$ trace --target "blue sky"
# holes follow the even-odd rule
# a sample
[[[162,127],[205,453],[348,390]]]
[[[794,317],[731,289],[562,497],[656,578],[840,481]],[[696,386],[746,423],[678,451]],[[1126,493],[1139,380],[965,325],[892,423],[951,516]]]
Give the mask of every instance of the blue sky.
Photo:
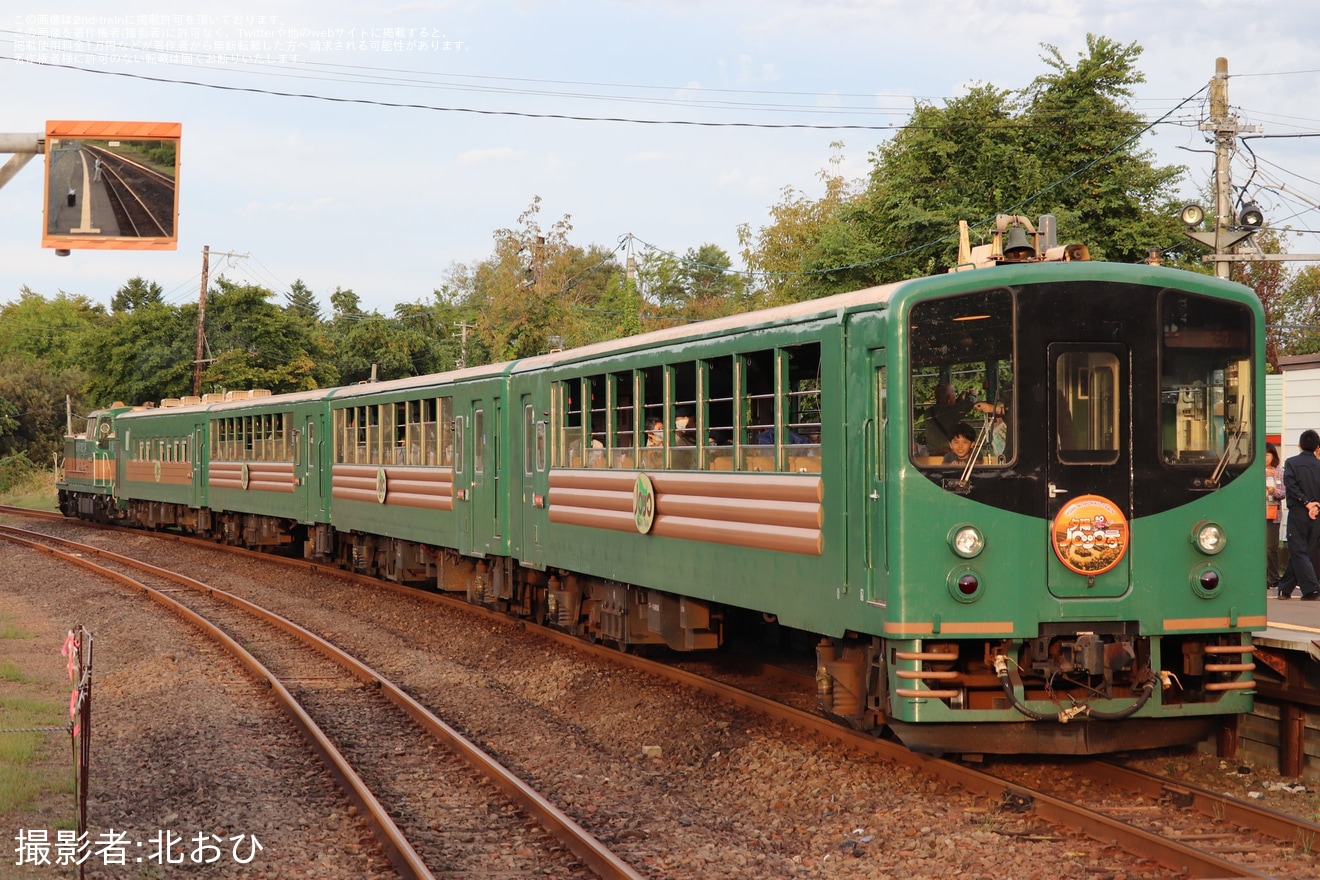
[[[40,247],[43,163],[35,159],[0,191],[0,303],[16,299],[23,285],[50,297],[63,290],[104,303],[134,274],[159,283],[173,303],[197,298],[203,245],[212,248],[212,273],[282,291],[299,278],[327,305],[335,286],[354,289],[367,307],[389,312],[396,303],[427,301],[455,262],[471,263],[491,255],[493,230],[510,226],[537,195],[543,227],[571,214],[574,244],[614,246],[625,233],[676,254],[712,241],[737,258],[737,226],[761,226],[786,185],[816,195],[832,141],[843,141],[847,176],[865,176],[868,154],[888,131],[663,125],[537,118],[553,114],[699,122],[892,126],[904,123],[915,99],[939,104],[978,81],[1016,90],[1044,71],[1041,43],[1055,44],[1071,62],[1084,50],[1088,31],[1145,47],[1134,108],[1153,121],[1208,83],[1219,55],[1229,59],[1229,98],[1241,121],[1274,136],[1320,132],[1320,62],[1314,53],[1320,6],[1310,0],[1245,0],[973,3],[962,0],[695,2],[371,2],[292,0],[185,4],[120,0],[73,2],[18,0],[0,14],[0,54],[100,70],[103,74],[0,60],[3,133],[43,132],[47,119],[161,120],[182,122],[179,247],[175,252],[76,252],[63,259]],[[1320,137],[1256,139],[1233,160],[1234,183],[1249,185],[1273,223],[1320,231]],[[1188,196],[1206,184],[1213,162],[1197,124],[1207,109],[1200,99],[1182,108],[1143,141],[1162,162],[1189,165]],[[242,89],[303,93],[375,103],[334,102],[178,84],[183,80]],[[531,114],[523,116],[379,106],[388,103]],[[1307,233],[1289,245],[1293,252],[1320,252],[1318,236]],[[282,64],[235,63],[234,55],[253,56]]]

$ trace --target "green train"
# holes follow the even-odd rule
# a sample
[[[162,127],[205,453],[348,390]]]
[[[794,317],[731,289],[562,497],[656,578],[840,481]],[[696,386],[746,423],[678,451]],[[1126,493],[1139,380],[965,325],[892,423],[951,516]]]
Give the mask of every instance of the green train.
[[[808,635],[816,646],[816,696],[823,711],[859,729],[890,730],[913,749],[932,752],[1085,754],[1195,742],[1213,734],[1224,718],[1252,709],[1252,631],[1266,625],[1262,577],[1263,311],[1249,288],[1161,266],[1093,263],[1080,246],[1057,246],[1022,217],[1000,218],[991,245],[963,250],[957,271],[475,369],[288,395],[236,394],[99,410],[68,443],[59,503],[65,514],[182,531],[233,544],[289,552],[402,583],[423,585],[623,648],[717,649],[747,619]]]

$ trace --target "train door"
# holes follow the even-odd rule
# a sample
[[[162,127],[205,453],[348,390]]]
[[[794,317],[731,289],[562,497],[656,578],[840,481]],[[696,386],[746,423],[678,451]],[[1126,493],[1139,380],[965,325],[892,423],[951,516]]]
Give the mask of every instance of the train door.
[[[189,451],[189,462],[192,481],[191,497],[198,508],[208,506],[204,491],[204,478],[202,464],[205,458],[203,426],[199,425],[194,428],[192,447]]]
[[[872,382],[869,397],[867,420],[864,427],[865,443],[867,492],[865,524],[865,542],[867,579],[866,600],[883,605],[887,600],[888,569],[886,515],[886,432],[888,416],[886,350],[871,350],[871,368]]]
[[[321,439],[316,429],[316,414],[308,414],[303,422],[302,441],[297,454],[303,463],[295,466],[299,469],[300,484],[303,490],[305,502],[303,522],[324,522],[326,518],[323,489],[319,470],[320,464]]]
[[[1132,515],[1131,410],[1130,356],[1125,345],[1101,343],[1051,343],[1048,349],[1048,452],[1046,469],[1050,534],[1047,544],[1048,585],[1051,594],[1061,599],[1108,598],[1124,595],[1129,588],[1128,524]]]
[[[472,509],[473,479],[472,444],[468,442],[472,421],[471,406],[460,412],[456,400],[453,428],[455,512],[459,530],[458,549],[463,554],[473,554],[473,520]]]
[[[501,535],[499,495],[502,489],[499,434],[500,416],[500,403],[498,399],[475,399],[472,403],[469,443],[472,467],[469,512],[469,527],[474,553],[481,555],[500,550]]]
[[[537,420],[532,395],[526,394],[520,398],[521,425],[520,466],[522,485],[522,542],[518,553],[522,564],[538,568],[544,565],[541,540],[548,520],[545,502],[545,475],[547,467],[547,427],[545,419]]]

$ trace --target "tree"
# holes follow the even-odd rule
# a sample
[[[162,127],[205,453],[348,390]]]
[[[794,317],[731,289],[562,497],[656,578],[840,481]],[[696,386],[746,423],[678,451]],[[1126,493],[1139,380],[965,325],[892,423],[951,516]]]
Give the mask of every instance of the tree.
[[[1320,352],[1320,267],[1307,264],[1285,286],[1280,299],[1280,323],[1272,329],[1278,332],[1279,339],[1277,351],[1279,355],[1310,354]]]
[[[129,311],[120,311],[88,338],[87,349],[88,380],[84,390],[94,406],[105,406],[115,401],[138,404],[191,394],[195,349],[197,305],[189,305],[186,309],[162,302],[147,302]]]
[[[1094,257],[1129,262],[1145,258],[1151,246],[1168,247],[1185,241],[1176,219],[1173,189],[1183,170],[1180,166],[1154,166],[1151,154],[1136,147],[1145,122],[1128,107],[1132,86],[1145,78],[1135,66],[1142,49],[1088,34],[1086,50],[1070,65],[1055,47],[1045,46],[1044,62],[1050,70],[1018,92],[980,83],[941,107],[919,103],[905,128],[873,152],[871,173],[864,190],[853,197],[841,183],[834,199],[810,200],[786,189],[784,201],[771,212],[776,221],[755,237],[743,235],[747,264],[756,270],[790,273],[783,281],[768,280],[764,288],[773,302],[932,274],[949,268],[956,259],[958,222],[965,219],[984,235],[997,214],[1057,215],[1061,240],[1086,242]]]
[[[114,313],[130,312],[142,307],[161,304],[163,300],[163,289],[154,282],[148,282],[139,276],[135,276],[116,292],[112,298],[111,308]]]
[[[314,326],[319,324],[321,320],[320,305],[312,291],[299,279],[295,279],[285,297],[287,302],[286,310]]]
[[[820,198],[812,198],[791,186],[783,188],[781,201],[770,208],[772,222],[754,232],[747,223],[737,229],[743,260],[748,270],[756,275],[755,285],[764,303],[769,305],[813,299],[830,292],[839,279],[812,273],[817,269],[851,263],[855,254],[845,258],[843,263],[829,262],[841,249],[839,237],[848,237],[849,224],[836,222],[846,217],[860,190],[860,183],[845,179],[839,170],[844,160],[843,142],[833,142],[829,164],[817,174],[826,190]],[[824,240],[826,227],[836,230],[828,243]]]
[[[83,408],[79,390],[86,376],[77,369],[51,370],[47,364],[21,357],[0,360],[0,458],[22,452],[35,464],[50,464],[63,449],[63,439],[66,427],[66,397],[73,398],[76,413]]]
[[[646,305],[651,308],[653,317],[664,323],[704,320],[745,311],[751,307],[749,288],[743,275],[732,270],[732,262],[728,254],[716,245],[708,243],[687,251],[681,259],[660,251],[649,254],[642,262],[638,274],[643,283]]]
[[[356,383],[371,379],[384,380],[415,375],[426,371],[426,356],[422,351],[427,345],[420,333],[397,320],[389,318],[376,311],[364,312],[361,308],[360,299],[354,291],[337,288],[330,298],[334,314],[328,331],[332,363],[341,383]],[[416,327],[417,317],[410,306],[400,307]]]
[[[317,340],[304,320],[271,303],[272,292],[259,286],[234,284],[222,276],[216,280],[208,297],[206,336],[213,360],[203,368],[203,383],[208,389],[229,390],[264,388],[276,393],[308,390],[333,384],[337,378],[333,369],[323,361]]]
[[[537,195],[518,218],[517,227],[496,230],[494,254],[475,264],[451,270],[449,281],[475,317],[475,333],[493,360],[508,360],[548,351],[555,336],[558,344],[569,347],[616,337],[629,315],[618,313],[621,270],[612,253],[595,245],[582,249],[568,241],[572,226],[568,214],[544,231],[538,221],[541,199]]]
[[[1286,301],[1288,289],[1293,283],[1293,275],[1282,261],[1263,260],[1241,263],[1238,269],[1236,280],[1252,288],[1261,302],[1265,313],[1266,331],[1266,360],[1272,372],[1278,372],[1278,358],[1288,337],[1281,325],[1285,323]],[[1267,229],[1256,233],[1252,238],[1256,249],[1263,253],[1277,254],[1282,253],[1282,240],[1277,230]]]
[[[44,363],[56,371],[80,367],[83,358],[85,341],[89,334],[106,322],[107,316],[103,307],[93,303],[84,296],[61,293],[49,300],[25,287],[21,288],[19,300],[0,306],[0,360],[15,358]]]

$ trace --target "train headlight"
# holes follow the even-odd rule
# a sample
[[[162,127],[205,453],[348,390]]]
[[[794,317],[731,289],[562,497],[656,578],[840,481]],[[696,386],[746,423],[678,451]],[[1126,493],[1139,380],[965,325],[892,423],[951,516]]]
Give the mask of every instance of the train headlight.
[[[975,526],[965,525],[956,527],[949,535],[949,544],[952,550],[959,556],[966,559],[974,558],[982,552],[985,546],[985,540],[983,535]]]
[[[1193,542],[1199,551],[1206,555],[1215,555],[1221,552],[1226,544],[1226,536],[1221,526],[1213,522],[1204,521],[1196,525],[1193,531]]]
[[[969,566],[959,566],[950,572],[947,579],[946,586],[952,598],[961,603],[968,604],[980,599],[984,591],[984,582],[980,572]]]

